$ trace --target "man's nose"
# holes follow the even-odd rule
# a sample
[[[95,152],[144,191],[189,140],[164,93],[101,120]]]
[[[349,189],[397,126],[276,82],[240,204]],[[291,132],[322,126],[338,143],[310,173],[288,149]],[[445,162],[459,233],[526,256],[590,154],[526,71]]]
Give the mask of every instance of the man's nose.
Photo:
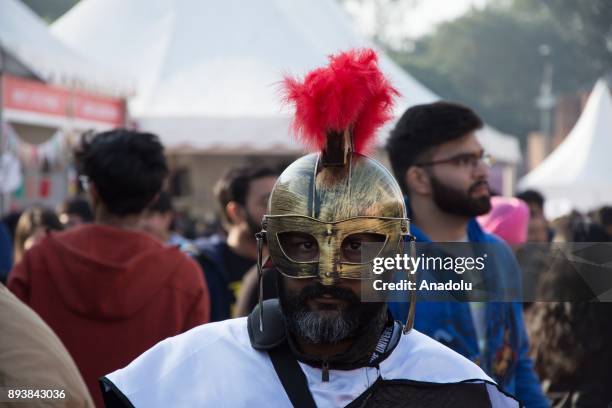
[[[473,173],[473,177],[478,180],[488,180],[490,175],[490,170],[488,165],[486,164],[481,160],[480,160],[474,169]]]

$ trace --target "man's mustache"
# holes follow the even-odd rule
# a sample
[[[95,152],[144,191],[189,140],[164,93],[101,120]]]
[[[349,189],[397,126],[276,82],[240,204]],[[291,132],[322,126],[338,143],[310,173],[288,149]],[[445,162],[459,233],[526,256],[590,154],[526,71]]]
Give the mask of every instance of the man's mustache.
[[[490,190],[488,182],[486,180],[482,180],[474,183],[468,190],[468,194],[469,194],[473,193],[476,189],[482,186],[486,187],[490,194]]]
[[[335,299],[347,301],[349,303],[359,303],[360,301],[359,297],[352,291],[338,286],[327,286],[323,285],[319,282],[307,286],[300,291],[299,296],[299,301],[302,302],[317,298],[321,298],[327,296]]]

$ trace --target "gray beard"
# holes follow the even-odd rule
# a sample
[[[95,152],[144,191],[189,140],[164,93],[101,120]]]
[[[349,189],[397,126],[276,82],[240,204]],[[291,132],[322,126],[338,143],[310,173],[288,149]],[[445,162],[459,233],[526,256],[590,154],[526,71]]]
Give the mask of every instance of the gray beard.
[[[340,313],[337,317],[323,316],[317,312],[306,310],[301,310],[294,315],[295,322],[293,327],[297,335],[312,344],[332,344],[343,340],[354,334],[358,327],[358,322],[354,320],[350,321],[346,319]]]
[[[292,333],[312,344],[334,344],[347,339],[367,335],[373,333],[380,334],[388,319],[386,304],[372,303],[368,303],[359,305],[359,311],[354,310],[347,312],[328,314],[303,308],[296,310],[291,313],[289,324],[289,328]]]
[[[333,344],[343,340],[365,336],[374,331],[379,335],[387,321],[387,308],[385,303],[362,303],[357,295],[345,289],[337,287],[324,287],[319,283],[310,285],[299,293],[287,293],[284,287],[282,279],[279,275],[278,283],[279,291],[279,299],[285,321],[289,332],[312,344]],[[325,293],[337,298],[346,300],[349,304],[346,308],[335,311],[312,311],[306,304],[308,298],[314,298]]]

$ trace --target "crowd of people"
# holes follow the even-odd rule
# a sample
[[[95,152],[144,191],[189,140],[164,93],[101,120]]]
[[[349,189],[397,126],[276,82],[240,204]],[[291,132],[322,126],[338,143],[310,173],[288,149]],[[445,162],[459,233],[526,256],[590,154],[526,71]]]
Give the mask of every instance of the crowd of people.
[[[366,339],[395,328],[387,322],[387,310],[368,306],[349,310],[369,316],[343,328],[313,319],[300,305],[301,288],[284,268],[282,256],[308,265],[313,249],[319,248],[317,259],[325,254],[315,233],[281,237],[285,231],[268,218],[268,245],[259,234],[264,216],[276,211],[281,218],[304,204],[296,190],[297,176],[309,177],[307,163],[297,161],[286,169],[256,165],[230,169],[214,187],[222,231],[210,236],[185,238],[175,229],[172,196],[162,189],[168,170],[162,144],[154,134],[121,129],[84,136],[75,156],[84,192],[56,210],[34,207],[4,217],[0,227],[0,280],[9,288],[0,285],[0,372],[5,384],[62,389],[71,396],[65,406],[125,406],[124,395],[131,401],[172,401],[162,394],[176,386],[173,397],[184,406],[201,401],[239,401],[220,394],[232,389],[222,387],[261,371],[244,348],[249,340],[239,336],[237,326],[208,324],[246,315],[255,326],[275,326],[250,311],[265,307],[257,301],[279,298],[284,313],[291,311],[289,347],[296,352],[318,406],[327,398],[324,390],[316,388],[305,362],[327,344],[326,353],[350,356],[350,363],[333,359],[311,364],[323,371],[323,381],[343,370],[373,369],[395,378],[382,359],[374,365],[360,364],[363,354],[351,354],[354,345],[338,348],[346,338]],[[414,328],[474,363],[482,372],[418,339],[412,347],[446,355],[447,362],[423,356],[416,378],[423,383],[454,383],[481,379],[488,386],[494,382],[502,393],[491,399],[490,406],[511,406],[503,399],[510,394],[527,407],[603,407],[612,401],[612,333],[610,304],[590,302],[534,302],[527,306],[519,302],[430,302],[389,302],[390,321],[414,321]],[[609,242],[612,238],[612,206],[587,214],[575,213],[549,223],[544,216],[544,197],[535,191],[525,191],[512,198],[492,196],[488,182],[488,156],[474,135],[484,124],[472,109],[448,101],[410,107],[396,124],[386,145],[393,174],[410,222],[410,234],[418,242],[465,242],[502,244],[499,262],[484,275],[488,286],[521,273],[518,261],[527,242]],[[351,306],[355,295],[347,289],[327,290],[326,275],[311,289],[325,311],[335,305],[335,295]],[[577,284],[576,275],[560,269],[538,284],[544,292],[557,293]],[[180,395],[180,380],[193,385],[195,381],[216,382],[220,390]],[[349,203],[350,208],[383,208],[365,199]],[[326,199],[335,206],[342,198],[332,187]],[[362,241],[342,242],[342,257]],[[264,398],[277,398],[270,386],[261,385]],[[301,265],[295,276],[318,278]],[[396,347],[409,359],[411,351],[399,339]],[[196,362],[200,358],[221,371],[210,372]],[[322,163],[318,171],[336,171],[339,165]],[[336,210],[304,208],[323,217]],[[447,396],[456,401],[468,398],[465,390]],[[294,194],[276,202],[273,195],[286,190]],[[416,385],[409,395],[417,395],[428,387]],[[248,326],[252,345],[260,341]],[[178,336],[170,342],[163,340],[190,331],[192,337]],[[359,166],[354,163],[354,180],[359,178]],[[342,407],[354,400],[336,399]],[[281,251],[274,247],[270,240],[278,239]],[[98,381],[103,377],[104,398]],[[227,360],[216,361],[216,352]],[[236,387],[233,393],[249,392]],[[329,186],[331,176],[320,185]],[[269,231],[280,228],[274,238]],[[329,215],[327,222],[340,222]],[[382,401],[377,393],[370,400]]]

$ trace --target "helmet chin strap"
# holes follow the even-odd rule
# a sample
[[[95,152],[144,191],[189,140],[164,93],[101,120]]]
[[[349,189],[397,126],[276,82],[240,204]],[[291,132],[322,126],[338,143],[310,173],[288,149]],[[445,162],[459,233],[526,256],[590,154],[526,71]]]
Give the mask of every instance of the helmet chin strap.
[[[407,334],[413,329],[414,325],[416,304],[416,295],[415,291],[410,291],[409,296],[409,309],[407,319],[402,331],[403,334]],[[416,256],[416,251],[415,236],[409,235],[410,256],[414,259]],[[414,271],[410,270],[410,280],[414,282],[416,288],[416,270]]]
[[[262,263],[263,259],[262,252],[263,254],[263,243],[266,233],[267,232],[263,229],[255,235],[257,243],[257,261],[258,281],[259,291],[258,295],[259,315],[259,329],[262,333],[264,329],[263,316],[263,267]]]

